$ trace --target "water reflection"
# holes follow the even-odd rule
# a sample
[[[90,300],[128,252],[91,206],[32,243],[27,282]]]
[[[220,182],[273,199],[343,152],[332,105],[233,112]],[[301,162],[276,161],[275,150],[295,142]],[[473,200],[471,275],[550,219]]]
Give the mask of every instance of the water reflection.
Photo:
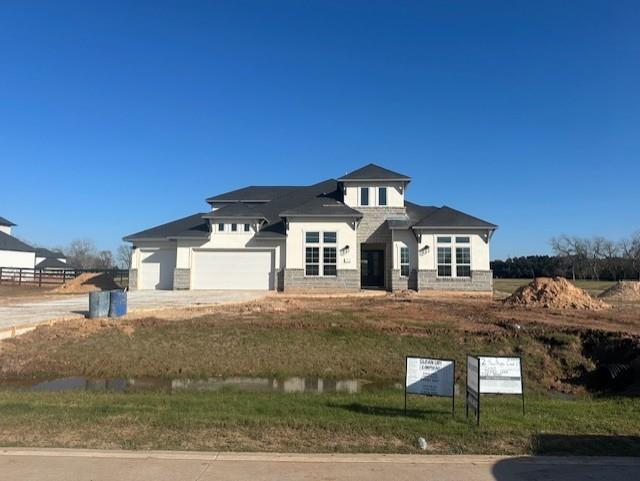
[[[0,384],[0,388],[16,389],[23,391],[72,391],[76,390],[93,391],[130,392],[149,391],[172,392],[217,392],[226,390],[248,392],[320,393],[329,393],[333,392],[352,393],[393,388],[402,390],[402,385],[398,383],[379,383],[357,379],[342,380],[302,377],[294,377],[282,379],[272,378],[237,377],[221,378],[197,379],[130,378],[93,379],[82,377],[67,377],[44,381],[28,385],[22,384]]]

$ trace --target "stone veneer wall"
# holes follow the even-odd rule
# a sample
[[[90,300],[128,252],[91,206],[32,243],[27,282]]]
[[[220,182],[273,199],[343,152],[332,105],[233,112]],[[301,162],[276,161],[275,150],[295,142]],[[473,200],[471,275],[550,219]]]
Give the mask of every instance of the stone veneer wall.
[[[418,270],[417,283],[418,290],[437,290],[460,291],[492,291],[493,287],[493,275],[491,270],[475,270],[471,272],[471,278],[437,278],[437,270]]]
[[[138,270],[134,268],[133,268],[129,270],[129,274],[128,289],[131,290],[137,290],[138,286]]]
[[[333,277],[311,276],[305,278],[304,269],[284,269],[284,290],[295,288],[311,289],[315,288],[328,289],[360,289],[360,282],[359,271],[354,269],[346,270],[337,270],[337,276]]]
[[[359,284],[360,275],[361,243],[376,244],[384,244],[385,258],[385,286],[388,290],[392,289],[393,268],[392,245],[392,234],[386,223],[387,217],[405,215],[406,211],[405,207],[354,207],[364,215],[358,226],[357,233],[357,243],[356,258]]]
[[[173,285],[173,289],[176,290],[190,289],[190,269],[186,268],[175,268],[174,271]]]
[[[393,269],[391,272],[391,291],[405,290],[409,289],[416,290],[418,289],[418,271],[413,268],[410,272],[409,277],[401,277],[399,269]]]

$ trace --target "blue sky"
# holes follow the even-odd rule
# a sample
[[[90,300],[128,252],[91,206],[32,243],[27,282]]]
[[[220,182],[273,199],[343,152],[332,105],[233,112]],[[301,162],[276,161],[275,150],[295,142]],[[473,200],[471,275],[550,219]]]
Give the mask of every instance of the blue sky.
[[[640,227],[640,4],[635,1],[513,1],[335,2],[326,1],[256,2],[1,2],[0,18],[0,215],[20,224],[14,233],[39,245],[58,246],[77,238],[92,238],[100,248],[116,249],[123,235],[205,209],[204,197],[246,185],[313,183],[373,162],[414,177],[407,197],[416,202],[454,207],[501,225],[492,246],[492,258],[549,251],[548,239],[555,234],[626,236]]]

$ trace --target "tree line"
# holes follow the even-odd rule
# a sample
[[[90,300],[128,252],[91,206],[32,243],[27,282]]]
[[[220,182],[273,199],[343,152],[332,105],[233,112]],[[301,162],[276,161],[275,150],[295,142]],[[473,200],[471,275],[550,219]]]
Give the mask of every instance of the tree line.
[[[52,250],[62,252],[65,256],[67,261],[67,265],[72,268],[83,269],[112,269],[116,268],[129,269],[131,258],[131,246],[128,244],[123,244],[118,247],[115,254],[109,250],[98,250],[94,242],[89,239],[77,239],[70,242],[68,246],[55,248]]]
[[[495,277],[502,278],[520,278],[561,276],[573,279],[612,280],[640,280],[640,232],[628,238],[616,241],[600,236],[590,238],[562,235],[553,238],[549,241],[554,255],[537,255],[517,257],[493,261],[491,265]]]

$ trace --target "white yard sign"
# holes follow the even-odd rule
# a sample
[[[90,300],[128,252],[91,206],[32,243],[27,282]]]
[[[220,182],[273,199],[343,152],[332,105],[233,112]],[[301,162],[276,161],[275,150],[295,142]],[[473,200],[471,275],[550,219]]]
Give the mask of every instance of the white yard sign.
[[[480,356],[480,394],[522,394],[522,375],[520,358],[500,357],[490,357]]]
[[[454,362],[450,360],[446,360],[414,357],[406,357],[406,370],[405,385],[406,393],[412,394],[436,396],[453,397],[454,393]]]

